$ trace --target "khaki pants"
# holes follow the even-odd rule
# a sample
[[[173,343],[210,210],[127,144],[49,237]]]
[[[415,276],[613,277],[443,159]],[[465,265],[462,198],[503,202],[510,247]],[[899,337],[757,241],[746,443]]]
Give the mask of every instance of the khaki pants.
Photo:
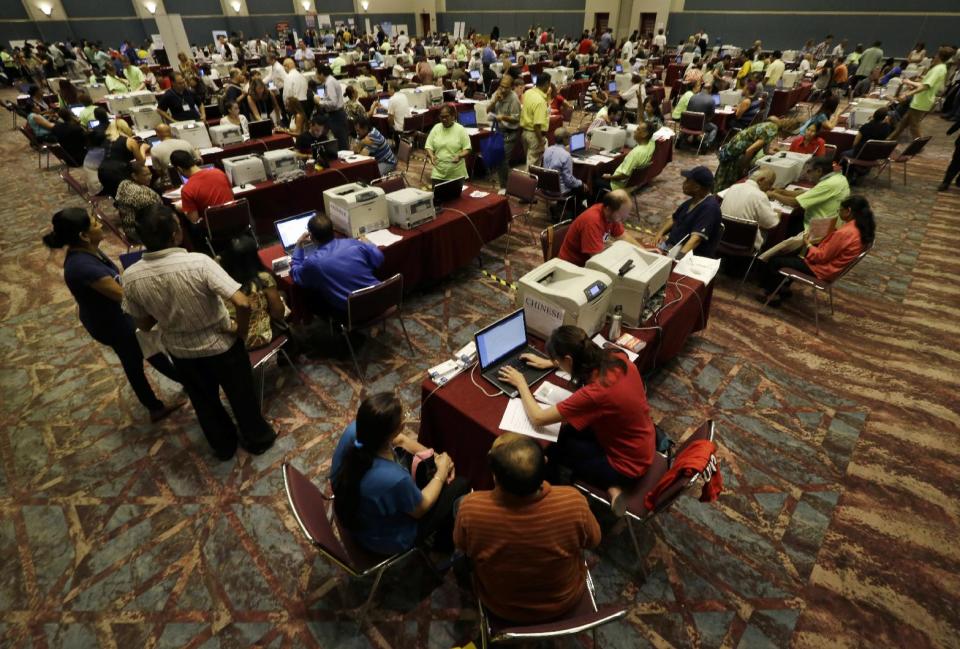
[[[908,128],[910,129],[910,133],[913,139],[922,137],[922,133],[920,129],[920,123],[927,114],[927,112],[910,108],[907,113],[899,121],[896,128],[891,134],[888,139],[895,141],[899,139],[900,134]]]
[[[540,166],[542,163],[542,158],[544,151],[544,138],[538,138],[534,131],[527,130],[523,130],[523,140],[526,150],[526,158],[528,171],[531,166]]]

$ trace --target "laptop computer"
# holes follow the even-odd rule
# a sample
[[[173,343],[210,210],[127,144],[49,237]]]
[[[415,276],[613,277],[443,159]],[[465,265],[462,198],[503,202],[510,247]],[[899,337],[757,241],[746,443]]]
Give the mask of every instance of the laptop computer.
[[[617,85],[616,81],[610,81],[608,84],[608,92],[613,93],[617,93]]]
[[[721,103],[720,95],[718,94],[713,94],[712,97],[713,102],[715,107],[720,107]]]
[[[216,166],[213,164],[203,164],[205,165],[200,165],[199,169],[203,170],[207,169],[211,169]],[[180,174],[181,185],[186,185],[189,179],[189,178]]]
[[[372,69],[376,69],[380,67],[380,62],[375,59],[370,59],[369,62],[369,67]]]
[[[458,121],[462,126],[467,127],[476,127],[477,123],[476,112],[472,110],[458,113]]]
[[[470,77],[471,79],[476,81],[481,79],[481,75],[480,71],[476,70],[471,70],[470,73]]]
[[[325,98],[325,88],[323,87],[318,87],[315,92],[315,95],[319,98]]]
[[[615,71],[618,73],[622,73],[623,72],[623,68],[622,64],[617,64],[615,67]]]
[[[437,183],[433,189],[434,194],[433,199],[434,206],[439,206],[443,204],[459,198],[463,189],[463,178]]]
[[[519,358],[524,352],[543,356],[528,344],[523,309],[519,309],[502,319],[478,331],[474,336],[480,368],[481,376],[511,398],[519,395],[515,387],[498,379],[501,367],[511,365],[523,374],[530,386],[549,374],[553,369],[532,368]]]
[[[338,142],[334,137],[323,141],[314,143],[311,147],[311,153],[316,161],[329,162],[338,160]]]
[[[582,158],[587,157],[591,154],[588,151],[586,143],[586,134],[583,132],[575,132],[570,135],[570,140],[569,144],[571,156],[577,158]]]
[[[310,219],[316,215],[316,211],[310,211],[280,219],[274,222],[276,232],[281,245],[288,256],[291,253],[300,237],[307,231],[307,225]]]
[[[269,137],[272,133],[274,125],[271,119],[261,119],[263,120],[252,121],[248,123],[249,138],[254,139]]]

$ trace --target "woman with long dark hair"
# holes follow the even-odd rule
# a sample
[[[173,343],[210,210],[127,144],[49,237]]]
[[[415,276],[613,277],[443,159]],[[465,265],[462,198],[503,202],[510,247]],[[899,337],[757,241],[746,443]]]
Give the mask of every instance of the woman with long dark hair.
[[[853,195],[842,201],[839,212],[839,220],[844,224],[817,243],[811,242],[809,230],[804,236],[804,246],[800,255],[791,254],[770,259],[760,280],[764,291],[757,299],[765,303],[784,279],[779,273],[780,268],[791,268],[813,276],[823,281],[833,281],[867,247],[874,242],[876,225],[874,215],[867,200],[863,196]],[[780,306],[783,300],[793,296],[789,290],[789,280],[777,295],[777,299],[769,302],[769,306]]]
[[[184,404],[183,400],[167,406],[157,398],[144,373],[143,364],[144,359],[132,319],[122,311],[123,290],[119,282],[119,269],[98,249],[103,237],[101,224],[81,208],[65,208],[52,216],[53,231],[43,236],[43,244],[52,249],[67,247],[67,253],[64,263],[64,280],[78,304],[80,321],[94,340],[112,348],[119,358],[125,373],[138,399],[149,410],[151,422],[159,421]],[[146,359],[156,370],[173,381],[180,382],[179,375],[165,354],[159,353]]]
[[[404,551],[434,536],[434,549],[452,551],[453,507],[455,500],[470,490],[464,478],[454,478],[454,463],[446,453],[434,454],[435,473],[419,488],[408,469],[398,462],[394,449],[399,448],[411,456],[425,457],[432,451],[400,432],[402,425],[402,405],[394,394],[385,392],[372,395],[361,403],[355,420],[344,432],[334,453],[330,475],[335,497],[334,505],[337,516],[358,543],[371,552],[388,555]]]
[[[243,234],[231,240],[221,254],[221,265],[233,279],[241,284],[241,290],[249,299],[251,311],[245,345],[248,350],[258,348],[268,344],[273,340],[272,321],[282,321],[284,313],[284,306],[273,276],[264,270],[257,253],[257,244],[251,235]]]
[[[566,325],[555,329],[547,342],[548,359],[527,353],[520,356],[530,366],[546,369],[553,366],[569,373],[579,387],[572,396],[550,408],[542,409],[534,399],[523,375],[513,367],[503,367],[500,378],[518,389],[527,416],[535,427],[563,422],[557,443],[547,453],[553,464],[567,467],[574,476],[609,491],[613,511],[620,517],[624,514],[626,504],[622,489],[641,477],[652,463],[656,444],[655,427],[650,415],[643,382],[637,369],[621,351],[599,348],[579,327]]]

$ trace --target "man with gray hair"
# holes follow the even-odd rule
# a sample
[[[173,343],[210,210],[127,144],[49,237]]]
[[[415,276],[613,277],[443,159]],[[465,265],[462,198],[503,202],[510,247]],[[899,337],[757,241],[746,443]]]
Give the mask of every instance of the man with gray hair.
[[[560,175],[560,182],[561,190],[564,194],[572,192],[575,204],[574,213],[578,212],[581,207],[585,207],[584,183],[573,175],[573,169],[572,158],[568,148],[570,137],[570,133],[566,127],[559,127],[554,134],[555,140],[554,144],[546,148],[543,159],[544,168],[558,171]]]
[[[776,178],[775,174],[770,168],[764,168],[757,171],[748,179],[742,183],[734,184],[725,191],[721,208],[723,217],[747,222],[758,223],[760,228],[757,232],[754,247],[758,252],[764,241],[764,236],[760,230],[767,230],[779,224],[780,216],[766,194],[773,186]]]

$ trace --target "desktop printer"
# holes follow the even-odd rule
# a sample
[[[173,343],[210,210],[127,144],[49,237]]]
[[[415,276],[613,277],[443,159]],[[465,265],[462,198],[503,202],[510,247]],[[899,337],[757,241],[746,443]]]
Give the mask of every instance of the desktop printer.
[[[611,126],[604,126],[597,128],[590,132],[590,149],[601,151],[610,151],[619,153],[624,146],[626,140],[627,132],[624,128]]]
[[[627,124],[625,128],[626,130],[626,137],[625,146],[629,148],[634,148],[637,144],[635,137],[635,133],[637,129],[638,125],[636,124]]]
[[[388,219],[387,206],[384,190],[379,187],[368,186],[358,183],[349,183],[322,192],[325,212],[332,222],[335,230],[353,237],[358,237],[366,233],[388,228],[390,224]]]
[[[386,195],[390,223],[403,229],[411,229],[427,222],[434,220],[436,216],[436,212],[433,202],[433,192],[411,187],[398,190]]]
[[[85,86],[85,89],[90,97],[91,101],[96,102],[106,98],[108,96],[108,92],[104,84],[93,83]]]
[[[488,113],[487,103],[483,101],[479,101],[473,104],[473,106],[475,112],[477,125],[485,127],[489,126],[492,117],[492,113]]]
[[[439,106],[442,102],[442,88],[434,85],[426,85],[415,88],[405,88],[400,91],[407,96],[411,108],[415,108],[426,109],[435,106]]]
[[[129,93],[134,106],[138,106],[151,105],[156,106],[158,102],[155,94],[148,90],[140,90]]]
[[[279,149],[265,152],[262,157],[266,173],[270,178],[275,179],[287,172],[300,169],[295,155],[291,150],[285,149]]]
[[[367,93],[375,93],[377,89],[377,82],[375,78],[370,76],[361,75],[356,77],[355,82]]]
[[[213,147],[212,146],[206,126],[203,122],[193,121],[184,121],[180,122],[175,122],[170,125],[174,137],[187,141],[195,148],[200,149]]]
[[[223,146],[241,143],[243,140],[242,132],[240,126],[224,122],[219,123],[221,124],[209,127],[209,132],[212,143],[216,146]]]
[[[503,63],[499,61],[490,64],[490,69],[498,76],[503,76]]]
[[[233,186],[241,186],[247,184],[252,184],[267,181],[267,176],[262,159],[256,155],[251,154],[226,158],[222,161],[225,172]]]
[[[720,101],[720,105],[725,106],[735,106],[739,104],[742,99],[742,93],[738,90],[721,90],[719,93]]]
[[[153,129],[162,122],[162,118],[157,111],[155,106],[144,105],[133,107],[129,109],[129,114],[133,122],[135,131],[140,131]]]
[[[789,152],[779,152],[761,158],[758,164],[760,168],[770,168],[776,175],[774,187],[783,188],[799,179],[807,162],[812,156],[808,154]]]
[[[556,84],[558,88],[572,80],[574,73],[572,68],[564,66],[559,66],[543,70],[543,72],[549,74],[552,83]]]
[[[107,107],[110,114],[115,115],[124,114],[128,112],[130,108],[136,105],[131,93],[122,93],[118,94],[109,94],[104,97],[107,103]]]
[[[591,257],[586,264],[587,268],[602,272],[607,276],[612,288],[609,306],[611,311],[618,306],[622,307],[623,322],[627,325],[635,327],[640,326],[643,309],[647,299],[661,289],[666,283],[672,269],[672,260],[667,256],[646,250],[625,241],[615,241],[606,250]]]
[[[579,267],[558,258],[554,258],[531,271],[519,279],[517,298],[519,304],[526,308],[544,308],[563,311],[563,325],[577,325],[591,336],[600,331],[604,323],[611,296],[608,286],[610,280],[606,274],[592,269]],[[534,323],[540,320],[527,313],[526,320],[529,328],[542,338],[547,338],[552,331],[539,331]],[[538,303],[536,307],[528,306],[528,302]]]
[[[801,77],[801,73],[797,70],[788,70],[783,72],[781,77],[782,87],[786,89],[793,88]]]

